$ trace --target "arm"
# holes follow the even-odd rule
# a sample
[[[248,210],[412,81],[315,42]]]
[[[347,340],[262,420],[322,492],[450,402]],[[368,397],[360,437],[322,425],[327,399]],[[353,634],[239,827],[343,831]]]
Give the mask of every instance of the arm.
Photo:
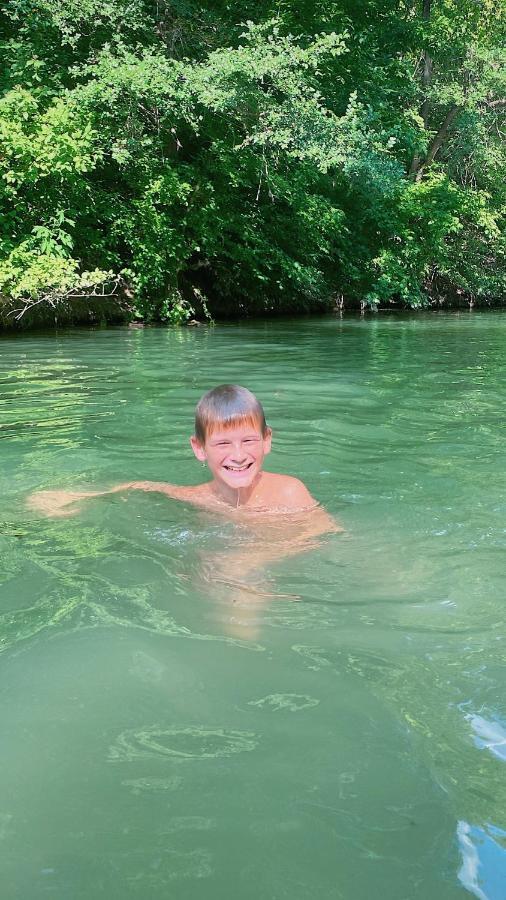
[[[326,537],[344,530],[323,507],[315,505],[311,508],[267,518],[259,517],[243,524],[249,524],[254,536],[253,540],[238,549],[233,549],[213,556],[223,574],[241,579],[255,572],[262,572],[264,566],[316,549],[326,543]]]
[[[324,537],[344,530],[327,511],[316,501],[302,481],[295,477],[271,474],[265,482],[267,489],[262,499],[267,498],[268,506],[265,511],[252,512],[237,510],[238,516],[250,529],[253,539],[249,544],[231,549],[217,556],[221,563],[223,571],[233,572],[240,578],[261,570],[265,566],[319,547],[324,541]]]
[[[79,511],[77,507],[69,508],[71,504],[84,499],[103,496],[109,494],[132,490],[156,491],[161,492],[174,499],[184,499],[184,488],[164,483],[144,481],[123,483],[107,490],[97,491],[68,491],[64,490],[44,491],[38,491],[29,496],[27,500],[28,507],[49,517],[67,517],[75,514]]]

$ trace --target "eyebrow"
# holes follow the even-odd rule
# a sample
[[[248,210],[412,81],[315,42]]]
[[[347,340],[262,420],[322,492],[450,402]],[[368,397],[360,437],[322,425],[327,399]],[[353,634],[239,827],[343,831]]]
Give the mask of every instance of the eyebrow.
[[[212,438],[212,436],[209,438],[210,442],[219,443],[226,442],[230,442],[230,438],[229,438],[224,435],[222,436]],[[253,440],[251,439],[259,440],[261,439],[261,435],[257,433],[252,433],[244,436],[241,440]]]

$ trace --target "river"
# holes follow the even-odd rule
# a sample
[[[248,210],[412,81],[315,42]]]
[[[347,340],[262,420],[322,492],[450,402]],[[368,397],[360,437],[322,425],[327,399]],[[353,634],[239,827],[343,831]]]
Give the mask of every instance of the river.
[[[391,900],[506,900],[505,449],[506,313],[467,312],[424,315],[307,319],[179,329],[125,327],[4,336],[0,341],[0,436],[2,509],[0,527],[0,874],[3,900],[166,900],[282,900],[367,900],[382,896]],[[104,487],[135,478],[194,485],[205,475],[189,449],[194,405],[204,390],[223,382],[243,383],[261,398],[275,438],[266,469],[298,475],[345,529],[304,553],[275,561],[244,581],[213,578],[213,560],[249,546],[245,528],[153,493],[133,492],[89,500],[72,518],[43,518],[25,505],[30,492],[43,489]]]

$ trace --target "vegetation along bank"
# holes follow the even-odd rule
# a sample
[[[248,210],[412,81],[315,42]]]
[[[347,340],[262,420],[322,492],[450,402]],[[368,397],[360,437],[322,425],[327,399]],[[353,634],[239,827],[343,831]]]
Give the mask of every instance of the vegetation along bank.
[[[130,320],[177,323],[197,319],[319,311],[332,308],[424,307],[466,303],[500,305],[505,296],[506,264],[504,229],[505,209],[506,12],[501,0],[285,0],[195,2],[188,0],[6,0],[0,14],[0,324],[21,327],[51,321]]]

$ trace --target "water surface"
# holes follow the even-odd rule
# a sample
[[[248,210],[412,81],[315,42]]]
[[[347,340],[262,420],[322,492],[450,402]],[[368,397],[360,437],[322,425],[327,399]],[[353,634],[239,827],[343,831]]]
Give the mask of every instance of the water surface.
[[[481,313],[363,319],[329,319],[178,330],[121,328],[6,337],[1,340],[0,698],[2,717],[0,784],[0,875],[4,900],[140,900],[164,898],[263,900],[325,898],[411,900],[503,900],[506,896],[505,516],[504,471],[506,314]],[[246,384],[263,400],[275,443],[267,468],[298,475],[346,530],[306,553],[275,562],[241,583],[213,578],[213,560],[249,547],[247,530],[154,494],[113,495],[86,503],[75,518],[46,520],[25,508],[26,495],[37,489],[105,486],[133,478],[196,483],[205,475],[189,449],[193,406],[207,388],[228,381]]]

